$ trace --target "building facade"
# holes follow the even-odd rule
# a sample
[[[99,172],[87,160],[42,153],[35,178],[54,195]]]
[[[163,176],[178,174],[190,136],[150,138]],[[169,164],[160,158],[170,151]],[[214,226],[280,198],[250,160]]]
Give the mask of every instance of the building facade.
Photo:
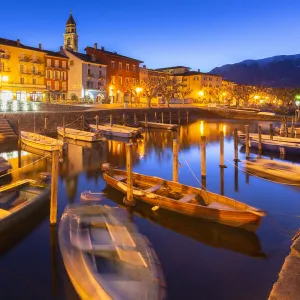
[[[139,68],[139,82],[143,82],[142,81],[147,79],[148,78],[159,77],[163,76],[161,77],[169,76],[168,73],[165,72],[147,68],[146,65],[143,65],[143,66]]]
[[[69,64],[68,87],[68,99],[78,100],[81,99],[89,100],[95,102],[102,103],[106,97],[106,65],[101,63],[95,59],[95,57],[86,54],[70,51],[66,49],[61,49],[62,53],[69,58]]]
[[[156,71],[167,73],[168,75],[172,75],[185,73],[190,71],[191,68],[184,66],[176,66],[172,67],[160,68],[156,69]]]
[[[45,84],[48,91],[48,100],[63,100],[67,99],[68,87],[68,73],[69,69],[68,62],[69,58],[63,54],[58,52],[48,52],[45,56]]]
[[[131,91],[138,86],[139,78],[139,65],[142,61],[132,58],[121,55],[116,52],[107,51],[104,47],[98,48],[96,42],[93,47],[85,47],[86,54],[104,64],[107,66],[106,80],[108,84],[107,85],[107,90],[110,103],[120,103],[124,101],[129,101],[128,98],[132,98]]]

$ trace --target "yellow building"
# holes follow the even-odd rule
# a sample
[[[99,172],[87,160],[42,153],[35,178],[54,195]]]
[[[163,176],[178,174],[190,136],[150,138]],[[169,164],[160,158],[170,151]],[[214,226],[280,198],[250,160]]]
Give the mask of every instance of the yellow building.
[[[197,99],[201,98],[204,99],[209,90],[214,89],[221,89],[222,87],[222,77],[221,75],[217,75],[206,73],[205,73],[198,71],[190,71],[179,74],[174,74],[174,77],[175,76],[184,83],[186,88],[190,88],[192,91],[190,95],[188,97],[190,98]]]
[[[0,38],[0,100],[4,101],[11,100],[20,100],[24,101],[28,100],[35,101],[40,101],[45,100],[46,96],[45,75],[45,51],[41,50],[41,45],[37,48],[22,45],[19,40],[16,41]]]

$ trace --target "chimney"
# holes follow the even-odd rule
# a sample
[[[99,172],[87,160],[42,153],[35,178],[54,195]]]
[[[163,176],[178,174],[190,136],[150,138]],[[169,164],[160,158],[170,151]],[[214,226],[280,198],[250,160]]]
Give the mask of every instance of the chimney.
[[[17,39],[17,45],[19,48],[20,44],[20,39]]]
[[[102,46],[101,45],[101,50],[104,51],[106,49]]]
[[[39,43],[39,50],[42,50],[42,45],[43,44]]]
[[[94,49],[97,50],[97,45],[98,47],[97,43],[94,43]]]

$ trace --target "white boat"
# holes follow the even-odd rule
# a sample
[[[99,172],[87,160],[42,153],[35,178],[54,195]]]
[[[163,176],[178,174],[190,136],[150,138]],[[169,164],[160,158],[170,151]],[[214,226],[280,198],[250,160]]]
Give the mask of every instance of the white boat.
[[[72,138],[70,139],[85,141],[89,142],[93,142],[99,140],[96,133],[92,132],[85,131],[73,129],[71,128],[65,128],[65,134],[63,127],[57,127],[57,131],[59,135],[64,136],[67,138]]]
[[[59,243],[65,267],[73,285],[81,299],[148,300],[157,300],[165,299],[165,285],[159,262],[148,240],[138,232],[134,225],[127,220],[124,209],[92,204],[68,205],[62,216],[59,226]]]
[[[287,163],[278,161],[263,159],[256,159],[254,160],[250,160],[244,161],[244,164],[247,171],[259,173],[267,175],[274,177],[281,178],[289,181],[293,181],[300,182],[300,166],[298,165],[294,165],[290,163]]]
[[[151,122],[147,122],[147,127],[145,121],[140,121],[139,123],[144,127],[151,128],[164,129],[169,130],[173,130],[177,128],[179,126],[176,124],[171,124],[161,123]]]
[[[42,150],[49,151],[56,151],[58,150],[62,152],[62,151],[64,147],[64,142],[59,140],[31,132],[21,131],[21,140],[25,145]]]
[[[142,133],[144,131],[142,127],[137,127],[139,128],[128,126],[117,124],[113,124],[112,127],[124,129],[131,131],[136,133],[137,135]],[[105,126],[109,126],[111,125],[107,123],[106,125],[105,123]]]
[[[112,127],[104,125],[98,125],[98,130],[96,125],[90,124],[89,126],[92,132],[99,132],[105,135],[121,137],[132,138],[136,137],[137,132],[134,132],[126,129],[114,127]]]
[[[0,187],[0,231],[1,233],[9,230],[13,227],[18,226],[24,222],[26,222],[27,218],[41,206],[45,201],[49,199],[50,190],[48,185],[38,185],[36,181],[28,179],[29,180],[22,180],[6,186]]]

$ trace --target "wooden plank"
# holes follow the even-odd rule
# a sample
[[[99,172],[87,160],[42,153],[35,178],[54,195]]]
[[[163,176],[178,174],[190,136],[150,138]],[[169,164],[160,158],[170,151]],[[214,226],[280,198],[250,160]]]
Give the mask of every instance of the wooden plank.
[[[182,202],[186,203],[188,202],[197,196],[196,194],[188,194],[186,195],[182,198],[177,201]]]
[[[161,188],[162,188],[162,185],[155,185],[157,186],[152,186],[152,187],[145,190],[145,192],[151,193],[156,191]]]
[[[119,181],[122,181],[126,179],[127,177],[128,176],[120,175],[115,175],[114,178]]]

